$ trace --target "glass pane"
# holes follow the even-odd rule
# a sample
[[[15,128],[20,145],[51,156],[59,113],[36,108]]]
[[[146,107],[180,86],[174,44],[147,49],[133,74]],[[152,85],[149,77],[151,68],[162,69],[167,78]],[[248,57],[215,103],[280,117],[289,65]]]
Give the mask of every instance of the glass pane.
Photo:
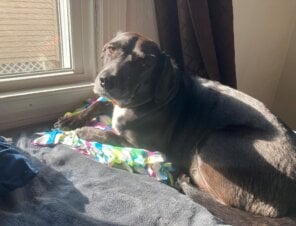
[[[68,0],[0,0],[0,79],[12,75],[23,75],[42,72],[65,70],[72,67],[69,12],[69,4]]]

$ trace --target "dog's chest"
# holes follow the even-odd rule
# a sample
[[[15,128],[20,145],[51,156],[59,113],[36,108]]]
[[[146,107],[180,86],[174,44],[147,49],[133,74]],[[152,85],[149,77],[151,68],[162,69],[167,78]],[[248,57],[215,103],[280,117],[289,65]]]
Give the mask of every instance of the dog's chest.
[[[112,119],[112,128],[119,134],[121,134],[122,130],[122,125],[125,120],[126,117],[128,113],[128,109],[124,108],[120,108],[119,106],[115,105],[114,107]]]

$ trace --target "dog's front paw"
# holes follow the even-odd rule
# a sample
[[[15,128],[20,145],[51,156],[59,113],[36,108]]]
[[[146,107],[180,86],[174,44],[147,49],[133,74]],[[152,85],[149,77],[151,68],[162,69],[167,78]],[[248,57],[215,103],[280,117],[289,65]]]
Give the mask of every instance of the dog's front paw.
[[[75,130],[75,132],[79,138],[86,140],[92,140],[93,137],[92,132],[93,128],[89,127],[81,127],[83,128],[79,128]]]
[[[104,131],[96,128],[90,127],[83,127],[75,130],[75,132],[79,138],[89,141],[93,141],[102,142],[104,137],[103,132],[104,134]]]
[[[80,114],[74,114],[68,113],[70,114],[65,114],[64,116],[60,117],[56,123],[54,123],[54,127],[57,128],[62,128],[64,130],[69,130],[77,128],[82,126],[85,125],[86,122],[87,121],[82,118]]]

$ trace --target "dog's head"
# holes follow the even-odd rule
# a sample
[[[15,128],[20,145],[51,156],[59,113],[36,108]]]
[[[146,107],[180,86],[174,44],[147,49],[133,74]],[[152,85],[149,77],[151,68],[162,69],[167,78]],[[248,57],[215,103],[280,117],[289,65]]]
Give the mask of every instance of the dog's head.
[[[177,77],[176,68],[169,57],[161,51],[156,43],[138,34],[130,32],[123,32],[125,33],[120,33],[104,46],[102,53],[103,66],[95,81],[94,92],[102,96],[108,97],[116,102],[120,107],[135,107],[151,101],[162,102],[168,99],[174,92],[177,88]]]

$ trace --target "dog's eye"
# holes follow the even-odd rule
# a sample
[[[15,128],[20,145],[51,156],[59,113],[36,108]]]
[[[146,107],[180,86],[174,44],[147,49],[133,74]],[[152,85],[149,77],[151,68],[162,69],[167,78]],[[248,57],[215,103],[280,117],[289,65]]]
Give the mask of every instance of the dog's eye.
[[[113,54],[112,53],[117,49],[115,47],[111,46],[109,46],[108,49],[109,53]]]

